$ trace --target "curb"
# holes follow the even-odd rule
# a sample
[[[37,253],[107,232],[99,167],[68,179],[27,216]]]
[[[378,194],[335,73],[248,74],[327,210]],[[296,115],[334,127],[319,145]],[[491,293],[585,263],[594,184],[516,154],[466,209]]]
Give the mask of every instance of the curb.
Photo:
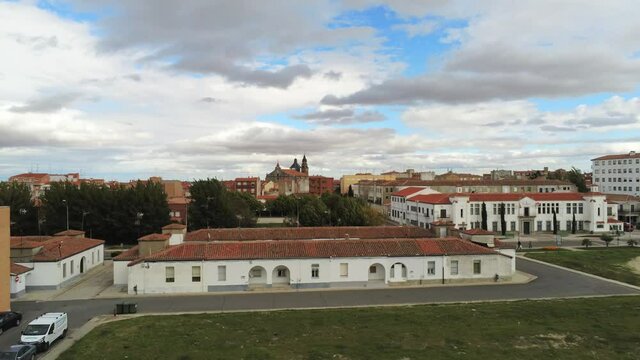
[[[589,277],[600,280],[627,287],[636,290],[640,291],[640,286],[637,286],[619,281],[607,278],[577,270],[550,263],[535,259],[526,257],[521,255],[516,256],[521,259],[534,262],[556,268],[564,270]]]

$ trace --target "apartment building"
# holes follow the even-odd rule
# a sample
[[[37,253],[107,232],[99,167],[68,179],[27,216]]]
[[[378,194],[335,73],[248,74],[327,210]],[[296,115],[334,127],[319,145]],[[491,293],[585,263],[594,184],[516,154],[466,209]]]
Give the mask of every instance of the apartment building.
[[[626,154],[608,155],[592,159],[592,179],[593,185],[598,187],[599,191],[610,194],[629,195],[640,196],[640,154],[632,151]]]

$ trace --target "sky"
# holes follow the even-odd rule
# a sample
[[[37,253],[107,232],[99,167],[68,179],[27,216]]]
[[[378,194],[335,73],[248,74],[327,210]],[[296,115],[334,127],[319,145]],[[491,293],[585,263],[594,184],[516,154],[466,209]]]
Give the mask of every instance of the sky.
[[[168,179],[232,178],[250,175],[264,177],[279,161],[284,167],[306,154],[311,174],[339,177],[343,174],[412,169],[420,171],[485,173],[493,169],[577,168],[588,171],[592,157],[640,150],[640,5],[634,0],[445,1],[441,0],[278,0],[266,1],[164,0],[0,1],[0,181],[21,172],[80,173],[82,177],[127,180],[158,175]]]

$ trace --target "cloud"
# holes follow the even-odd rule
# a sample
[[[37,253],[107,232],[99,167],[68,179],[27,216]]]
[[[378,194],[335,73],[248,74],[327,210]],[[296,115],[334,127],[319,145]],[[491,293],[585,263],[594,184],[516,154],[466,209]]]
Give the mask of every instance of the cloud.
[[[437,29],[438,25],[437,21],[430,21],[426,20],[420,22],[395,25],[392,29],[403,31],[407,33],[410,37],[423,36],[428,35],[432,33]]]
[[[324,77],[331,80],[340,80],[342,76],[342,74],[341,72],[337,72],[332,70],[333,71],[329,71],[323,74]]]
[[[333,109],[293,116],[294,118],[306,121],[310,123],[320,124],[324,125],[339,124],[362,123],[377,122],[386,120],[386,117],[381,113],[377,111],[366,111],[357,113],[352,109],[348,109]]]
[[[12,106],[9,111],[17,113],[45,113],[57,111],[69,105],[79,98],[79,94],[73,93],[65,93],[63,92],[50,95],[47,95],[30,101],[23,105],[17,106]]]
[[[253,86],[287,88],[298,78],[307,78],[313,73],[309,65],[297,63],[292,57],[300,48],[331,47],[368,42],[374,35],[374,30],[368,27],[357,26],[330,28],[325,25],[339,14],[340,7],[330,1],[304,2],[286,2],[280,7],[269,3],[244,0],[226,0],[218,1],[198,0],[181,3],[165,0],[142,0],[134,2],[119,2],[103,0],[75,2],[78,8],[88,11],[96,11],[106,8],[113,9],[95,24],[101,34],[101,49],[107,52],[133,51],[145,53],[138,58],[142,63],[155,62],[165,62],[178,71],[203,74],[214,73],[220,75],[231,81]]]

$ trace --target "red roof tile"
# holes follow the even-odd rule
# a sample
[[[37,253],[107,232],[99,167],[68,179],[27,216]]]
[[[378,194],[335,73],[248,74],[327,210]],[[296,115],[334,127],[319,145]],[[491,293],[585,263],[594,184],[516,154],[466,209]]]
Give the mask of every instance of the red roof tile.
[[[43,249],[38,252],[33,258],[33,262],[54,262],[71,256],[98,246],[104,244],[104,241],[95,239],[58,236],[43,242]]]
[[[618,220],[614,218],[611,218],[611,217],[607,219],[607,223],[611,224],[618,223],[623,223],[623,221]]]
[[[54,236],[84,236],[85,232],[80,230],[69,229],[71,230],[67,230],[59,232],[54,234]]]
[[[239,241],[262,240],[292,240],[325,239],[343,239],[348,237],[354,239],[391,238],[407,238],[428,237],[432,236],[431,230],[410,226],[411,227],[393,226],[369,226],[357,227],[353,227],[300,227],[278,228],[238,228],[216,229],[203,229],[188,233],[185,237],[185,241]]]
[[[421,203],[430,204],[451,204],[450,199],[450,194],[427,194],[423,195],[417,195],[409,199],[409,201],[417,202]]]
[[[604,160],[623,159],[636,158],[640,158],[640,153],[632,152],[634,153],[629,153],[623,154],[619,154],[607,155],[592,159],[592,161],[597,160]]]
[[[171,235],[172,234],[162,234],[152,233],[154,234],[149,234],[139,238],[138,241],[165,241],[169,239]]]
[[[50,239],[52,237],[44,236],[25,236],[21,237],[10,237],[10,248],[15,249],[31,249],[43,246],[43,242]]]
[[[404,197],[408,196],[425,189],[425,187],[407,187],[407,188],[391,193],[391,196],[395,196]]]
[[[171,223],[173,224],[169,224],[163,227],[162,226],[162,230],[179,230],[186,229],[186,225],[177,223]]]
[[[290,169],[281,169],[281,171],[291,176],[296,176],[303,177],[308,176],[307,174]]]
[[[489,231],[482,229],[467,229],[462,232],[463,234],[472,235],[494,235],[494,232]]]
[[[22,265],[11,262],[10,267],[10,275],[19,275],[33,270],[33,269]]]
[[[130,261],[138,259],[139,255],[139,246],[137,245],[125,251],[124,251],[119,255],[115,257],[113,257],[113,261]]]
[[[315,258],[386,256],[390,257],[440,255],[472,255],[497,254],[493,250],[477,245],[465,240],[452,238],[440,239],[422,239],[377,239],[355,240],[309,240],[275,241],[226,242],[206,243],[188,243],[172,246],[146,257],[140,260],[149,262],[160,261],[241,260],[260,259]]]

